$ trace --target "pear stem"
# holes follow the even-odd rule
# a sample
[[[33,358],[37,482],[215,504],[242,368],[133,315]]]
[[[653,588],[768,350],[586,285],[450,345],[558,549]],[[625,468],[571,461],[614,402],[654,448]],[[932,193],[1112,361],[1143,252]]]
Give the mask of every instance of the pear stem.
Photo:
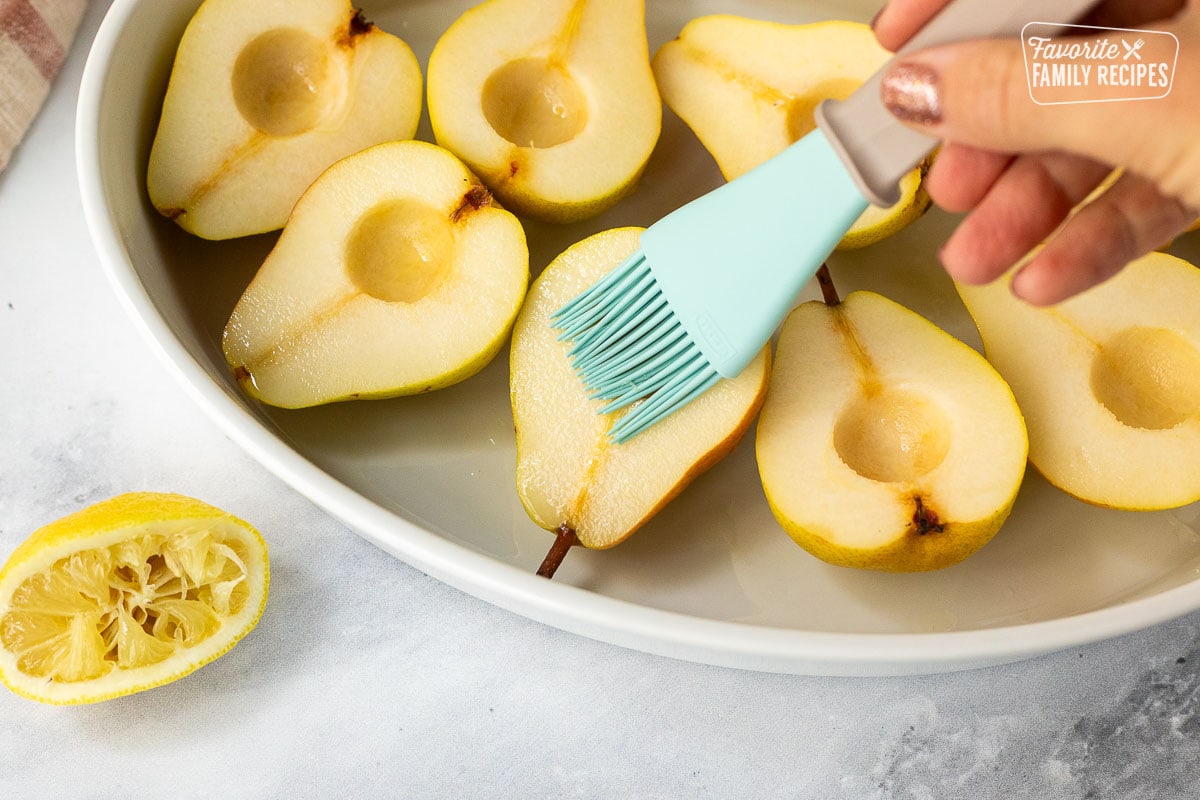
[[[824,301],[828,306],[833,307],[839,305],[841,301],[834,284],[827,264],[823,264],[815,275],[821,289]]]
[[[541,565],[537,571],[536,575],[549,579],[553,577],[566,555],[573,546],[579,544],[579,540],[574,529],[564,523],[556,530],[556,539]]]

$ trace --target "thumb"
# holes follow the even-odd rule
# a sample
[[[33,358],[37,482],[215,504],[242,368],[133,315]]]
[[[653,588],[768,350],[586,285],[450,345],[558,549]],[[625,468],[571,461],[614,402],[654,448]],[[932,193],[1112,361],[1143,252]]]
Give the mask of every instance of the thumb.
[[[1194,134],[1200,119],[1196,101],[1200,98],[1196,79],[1185,69],[1177,70],[1175,85],[1165,99],[1142,101],[1040,105],[1033,101],[1021,41],[1007,39],[966,42],[934,48],[903,57],[884,76],[880,98],[896,117],[915,128],[942,140],[1002,153],[1066,151],[1090,157],[1107,165],[1124,167],[1157,183],[1161,189],[1194,207],[1200,207],[1199,175],[1179,176],[1178,164],[1200,161],[1200,152]],[[1184,51],[1199,44],[1195,13],[1187,24],[1176,27]]]

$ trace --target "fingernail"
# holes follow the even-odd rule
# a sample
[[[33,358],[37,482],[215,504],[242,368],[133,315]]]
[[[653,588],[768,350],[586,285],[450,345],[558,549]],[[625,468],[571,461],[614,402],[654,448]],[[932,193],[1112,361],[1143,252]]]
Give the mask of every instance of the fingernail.
[[[1046,306],[1060,302],[1063,298],[1047,293],[1047,287],[1037,287],[1038,280],[1036,276],[1027,274],[1026,267],[1021,267],[1015,274],[1010,283],[1010,290],[1013,295],[1024,302],[1034,306]]]
[[[882,102],[894,116],[904,121],[927,125],[941,122],[942,114],[937,73],[930,67],[923,64],[903,62],[891,67],[884,78],[881,89]]]
[[[1015,297],[1027,303],[1038,305],[1044,304],[1035,301],[1036,294],[1032,293],[1030,284],[1031,280],[1026,274],[1025,268],[1023,267],[1016,271],[1011,280],[1009,285],[1010,291]]]
[[[1016,271],[1009,283],[1009,289],[1011,294],[1019,299],[1026,300],[1023,289],[1025,281],[1021,278],[1024,273],[1023,268]]]
[[[886,9],[886,5],[878,11],[874,16],[870,22],[870,26],[874,31],[876,25]]]

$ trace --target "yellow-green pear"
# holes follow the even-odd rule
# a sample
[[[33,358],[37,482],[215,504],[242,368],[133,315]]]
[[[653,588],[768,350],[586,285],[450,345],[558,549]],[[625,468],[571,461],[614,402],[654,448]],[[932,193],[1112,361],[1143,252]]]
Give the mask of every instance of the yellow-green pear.
[[[205,0],[187,26],[176,54],[150,158],[147,183],[151,201],[160,212],[191,232],[206,239],[226,239],[281,229],[301,193],[334,161],[375,144],[414,136],[421,110],[422,78],[418,62],[406,43],[368,22],[347,0],[299,0],[267,3],[242,0]]]
[[[1108,281],[1053,307],[1034,307],[1017,298],[1010,292],[1011,274],[988,285],[956,287],[979,330],[987,356],[1012,387],[1029,425],[1030,461],[1055,487],[1092,504],[1120,509],[1146,510],[1176,507],[1200,500],[1200,269],[1169,254],[1153,253],[1134,261]]]
[[[408,140],[375,146],[336,163],[303,194],[277,243],[234,308],[223,335],[224,355],[244,390],[266,403],[291,409],[339,400],[416,394],[448,386],[469,377],[486,365],[506,342],[529,281],[527,243],[519,220],[493,203],[490,193],[455,156],[435,145]]]
[[[428,65],[428,104],[436,141],[462,157],[507,207],[520,214],[554,222],[570,222],[596,216],[633,190],[659,138],[662,108],[649,62],[643,0],[486,0],[462,16],[440,37]]]
[[[688,405],[622,445],[609,441],[608,432],[626,409],[602,416],[596,412],[604,402],[589,398],[589,392],[572,367],[567,354],[568,346],[550,324],[549,315],[625,261],[639,246],[641,228],[621,228],[595,234],[561,253],[534,283],[514,328],[510,359],[510,390],[516,433],[518,494],[527,513],[540,527],[571,537],[589,548],[606,549],[624,540],[671,500],[694,478],[715,464],[739,442],[758,412],[766,389],[769,350],[765,348],[737,378],[723,380]]]
[[[957,564],[988,542],[1007,518],[1023,480],[1027,454],[1026,429],[1010,388],[981,355],[920,316],[881,295],[859,290],[836,305],[814,301],[800,305],[787,318],[781,331],[768,394],[759,422],[756,451],[763,488],[776,519],[798,544],[819,558],[836,565],[886,571],[925,571]]]
[[[662,46],[654,57],[653,67],[664,102],[693,130],[729,181],[769,159],[816,128],[814,113],[821,100],[846,98],[883,65],[891,55],[880,46],[868,25],[840,20],[796,25],[725,15],[697,17],[685,26],[678,37]],[[901,198],[892,208],[868,208],[840,242],[839,249],[854,249],[874,243],[908,226],[927,210],[931,202],[922,185],[923,167],[910,172],[901,183]]]

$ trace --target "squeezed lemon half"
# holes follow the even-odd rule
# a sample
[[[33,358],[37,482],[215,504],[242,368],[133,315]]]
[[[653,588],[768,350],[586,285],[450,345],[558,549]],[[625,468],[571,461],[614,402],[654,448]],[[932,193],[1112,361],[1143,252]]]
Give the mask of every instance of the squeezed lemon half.
[[[246,522],[198,500],[175,494],[131,493],[100,502],[39,529],[19,546],[0,570],[0,678],[13,692],[52,705],[90,703],[134,693],[178,679],[227,652],[258,622],[266,602],[269,579],[267,547],[260,534]]]

